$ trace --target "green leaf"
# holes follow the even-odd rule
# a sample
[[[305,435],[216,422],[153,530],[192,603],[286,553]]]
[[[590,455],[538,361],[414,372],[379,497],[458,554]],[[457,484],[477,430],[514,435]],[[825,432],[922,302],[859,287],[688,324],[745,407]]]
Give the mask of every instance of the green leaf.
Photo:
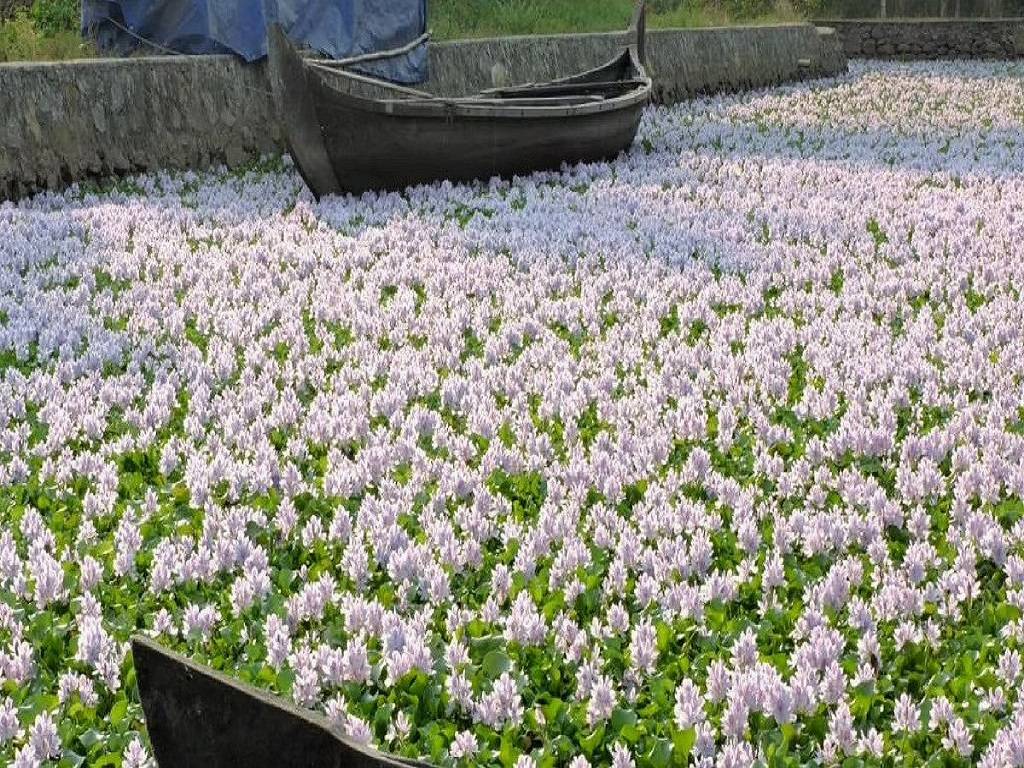
[[[439,763],[442,761],[446,751],[446,738],[440,733],[435,733],[430,740],[430,754],[432,759],[435,763]]]
[[[124,720],[127,713],[128,705],[127,699],[122,697],[117,700],[112,707],[108,716],[111,724],[117,726]]]
[[[649,757],[651,763],[654,768],[668,768],[672,758],[672,742],[664,738],[659,738],[655,743],[651,750]]]
[[[631,745],[635,745],[641,738],[644,732],[641,728],[634,724],[627,724],[622,727],[619,733],[622,739]]]
[[[656,627],[657,643],[658,650],[663,653],[668,650],[672,639],[672,632],[671,628],[667,623],[662,621],[657,623]]]
[[[90,749],[98,743],[103,740],[104,736],[101,733],[94,729],[90,729],[79,735],[79,741],[88,749]]]
[[[502,764],[506,768],[510,768],[515,764],[520,751],[516,748],[513,730],[508,728],[502,733],[499,754],[499,758]]]
[[[786,723],[781,726],[781,730],[783,737],[783,745],[787,745],[793,741],[797,734],[797,729],[792,723]]]
[[[279,693],[284,696],[290,696],[295,678],[295,672],[288,668],[283,668],[278,674],[276,678],[276,685]]]
[[[511,660],[507,654],[501,650],[491,650],[484,658],[481,665],[482,671],[488,678],[493,679],[500,677],[500,675],[509,670],[511,666]]]
[[[486,636],[471,638],[470,643],[471,651],[485,655],[495,650],[503,650],[505,642],[503,637],[496,635],[484,635]]]
[[[561,699],[555,698],[545,705],[543,709],[545,717],[548,723],[554,723],[565,706],[564,702]]]
[[[603,741],[605,733],[605,727],[602,723],[594,732],[580,739],[580,745],[584,753],[588,758],[592,757],[596,749]]]
[[[686,765],[688,759],[696,740],[696,730],[692,727],[685,730],[678,730],[673,733],[673,760],[676,765]]]
[[[612,729],[617,732],[622,730],[627,725],[631,726],[636,724],[638,718],[636,712],[631,709],[617,707],[612,714],[610,722]]]

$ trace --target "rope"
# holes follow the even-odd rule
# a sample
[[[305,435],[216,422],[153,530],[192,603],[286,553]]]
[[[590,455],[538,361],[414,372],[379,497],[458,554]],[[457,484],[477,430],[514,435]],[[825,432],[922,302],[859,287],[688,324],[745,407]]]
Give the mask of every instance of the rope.
[[[401,47],[383,51],[373,52],[341,59],[329,59],[317,58],[310,61],[324,66],[340,68],[356,64],[387,59],[410,53],[422,44],[430,41],[431,33],[428,31],[409,43]]]
[[[136,33],[108,16],[105,20],[112,24],[135,39],[159,51],[176,56],[189,56],[189,54],[169,48],[146,38]],[[235,87],[254,92],[266,96],[273,96],[273,91],[250,86],[236,81]]]
[[[399,49],[373,53],[341,60],[319,59],[306,59],[309,63],[315,66],[330,70],[348,65],[377,60],[407,53],[419,45],[429,40],[431,32],[428,32]],[[189,54],[169,48],[138,34],[109,16],[103,19],[140,42],[166,54],[177,56],[188,56]],[[273,96],[273,91],[250,86],[240,83],[236,83],[237,87],[267,96]],[[410,93],[424,97],[433,98],[431,94],[411,89],[404,89]],[[329,62],[335,63],[333,68]]]
[[[137,40],[155,49],[171,55],[181,56],[186,54],[182,52],[168,48],[144,37],[136,33],[127,27],[121,24],[112,18],[108,17],[105,20],[117,27],[121,30]]]

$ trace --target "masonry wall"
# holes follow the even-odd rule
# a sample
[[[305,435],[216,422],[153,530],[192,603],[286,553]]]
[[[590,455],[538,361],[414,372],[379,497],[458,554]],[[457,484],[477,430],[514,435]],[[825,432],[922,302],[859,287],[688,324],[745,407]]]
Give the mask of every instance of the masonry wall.
[[[228,56],[150,58],[0,65],[0,197],[15,197],[42,189],[57,189],[75,181],[159,168],[200,168],[219,163],[236,165],[280,147],[281,138],[262,68],[246,66]]]
[[[655,86],[655,101],[668,104],[698,94],[765,86],[808,77],[822,77],[846,71],[847,62],[835,33],[803,23],[771,26],[694,29],[647,30],[647,65]],[[538,82],[593,66],[610,58],[627,40],[620,32],[594,34],[517,37],[459,41],[432,46],[430,63],[432,83],[428,89],[447,95],[461,94],[496,85],[502,76],[513,82]]]
[[[1006,59],[1024,56],[1024,18],[1007,19],[945,19],[884,21],[880,20],[829,20],[819,22],[835,29],[846,55],[851,58],[941,58],[989,58]]]
[[[74,62],[0,64],[0,199],[18,197],[43,189],[57,189],[77,181],[161,168],[201,168],[222,163],[233,167],[282,147],[282,135],[275,116],[264,68],[226,56],[197,56],[90,60]],[[670,102],[700,93],[764,86],[801,78],[835,74],[846,69],[846,59],[835,35],[807,24],[749,28],[650,31],[647,40],[649,62],[658,101]],[[431,45],[431,90],[452,96],[507,82],[539,81],[597,65],[614,53],[623,39],[619,33],[473,40]]]

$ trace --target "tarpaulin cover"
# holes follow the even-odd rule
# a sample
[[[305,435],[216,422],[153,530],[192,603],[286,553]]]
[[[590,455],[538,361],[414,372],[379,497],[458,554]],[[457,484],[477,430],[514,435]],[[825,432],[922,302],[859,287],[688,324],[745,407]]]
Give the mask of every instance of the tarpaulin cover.
[[[162,49],[186,54],[235,53],[250,62],[264,57],[267,51],[266,28],[268,21],[279,20],[292,42],[317,51],[330,58],[342,58],[401,47],[421,36],[426,30],[426,0],[267,0],[266,4],[260,0],[82,0],[82,31],[95,38],[101,51],[123,55],[136,50],[155,53]],[[398,58],[359,64],[360,71],[401,83],[419,83],[427,77],[427,47],[423,45]]]

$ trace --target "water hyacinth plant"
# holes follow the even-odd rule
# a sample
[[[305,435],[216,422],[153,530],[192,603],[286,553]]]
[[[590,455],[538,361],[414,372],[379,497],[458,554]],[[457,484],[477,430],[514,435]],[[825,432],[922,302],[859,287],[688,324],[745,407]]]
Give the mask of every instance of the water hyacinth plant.
[[[142,176],[101,193],[76,188],[0,208],[0,763],[142,767],[151,761],[127,641],[136,631],[326,715],[347,737],[444,766],[668,768],[672,766],[1024,765],[1024,620],[1024,260],[1024,142],[1020,64],[856,64],[845,78],[651,109],[633,151],[615,161],[502,182],[313,201],[290,166],[271,162],[253,172]]]

